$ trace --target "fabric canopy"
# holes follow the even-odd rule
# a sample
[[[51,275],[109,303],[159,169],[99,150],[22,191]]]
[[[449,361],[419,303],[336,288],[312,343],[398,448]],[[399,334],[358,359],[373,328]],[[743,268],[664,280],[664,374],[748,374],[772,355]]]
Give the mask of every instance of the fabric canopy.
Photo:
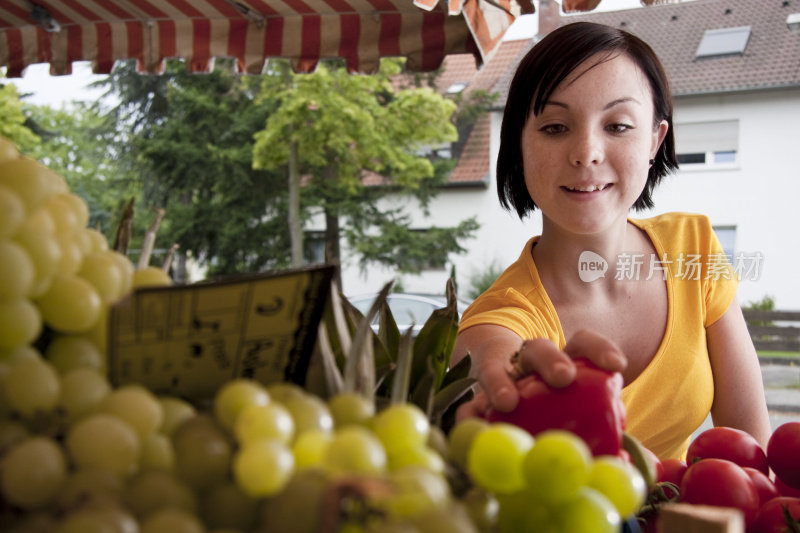
[[[26,65],[49,62],[52,75],[70,74],[72,61],[91,61],[95,73],[109,73],[116,60],[135,59],[141,72],[160,72],[165,58],[183,58],[192,71],[208,71],[213,57],[234,57],[240,72],[260,73],[267,58],[274,57],[290,58],[296,71],[309,73],[322,58],[343,58],[351,72],[375,72],[381,57],[406,56],[410,70],[428,71],[437,69],[446,54],[472,53],[480,65],[498,43],[516,15],[534,11],[531,0],[314,0],[3,0],[0,4],[0,66],[7,66],[6,77],[19,77]]]

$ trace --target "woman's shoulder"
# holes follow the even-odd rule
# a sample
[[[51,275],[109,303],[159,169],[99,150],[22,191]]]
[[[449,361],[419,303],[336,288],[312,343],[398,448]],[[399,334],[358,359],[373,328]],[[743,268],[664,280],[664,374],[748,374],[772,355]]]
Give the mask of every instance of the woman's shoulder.
[[[711,228],[711,224],[707,215],[697,213],[683,212],[669,212],[648,218],[640,219],[630,219],[632,223],[643,229],[648,229],[650,228],[663,231],[674,230],[681,228],[695,228],[699,229],[706,228]]]

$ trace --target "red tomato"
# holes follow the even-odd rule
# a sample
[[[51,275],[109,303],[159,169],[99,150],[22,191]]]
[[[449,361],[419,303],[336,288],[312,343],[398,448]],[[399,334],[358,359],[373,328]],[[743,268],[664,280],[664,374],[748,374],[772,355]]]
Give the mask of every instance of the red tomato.
[[[778,497],[781,495],[779,491],[771,479],[758,470],[750,467],[743,467],[743,469],[749,476],[753,482],[756,489],[759,495],[760,506],[764,504],[773,498]]]
[[[661,462],[662,466],[662,471],[658,478],[659,482],[671,482],[680,487],[684,475],[688,467],[685,461],[675,458],[668,458]],[[672,490],[665,487],[664,490],[667,497],[671,498],[677,495],[672,492]]]
[[[726,459],[707,458],[690,465],[683,477],[680,487],[681,501],[686,503],[738,508],[744,513],[745,526],[752,523],[759,508],[759,498],[758,493],[751,479],[740,466]]]
[[[798,529],[791,529],[784,513],[784,507],[794,520],[795,527],[800,527],[800,498],[784,497],[774,498],[762,505],[758,512],[754,521],[747,530],[748,533],[784,533],[787,531],[795,531]]]
[[[747,432],[734,428],[721,426],[711,428],[698,435],[690,444],[687,451],[687,464],[691,465],[700,459],[711,458],[727,459],[742,467],[752,467],[769,476],[769,468],[765,451],[754,437]]]
[[[781,496],[786,496],[800,498],[800,489],[796,489],[785,484],[780,478],[776,477],[774,483],[779,492]]]
[[[790,487],[800,490],[800,422],[787,422],[775,429],[770,438],[767,447],[767,454],[769,465],[780,480]]]

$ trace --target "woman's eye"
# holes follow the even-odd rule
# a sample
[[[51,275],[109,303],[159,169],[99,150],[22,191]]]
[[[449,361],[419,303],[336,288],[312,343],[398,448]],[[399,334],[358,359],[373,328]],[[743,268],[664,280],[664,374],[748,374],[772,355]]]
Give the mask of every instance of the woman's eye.
[[[608,125],[608,129],[614,133],[622,133],[627,131],[633,129],[632,125],[620,123],[616,123],[609,126]]]
[[[546,134],[550,135],[554,135],[562,133],[566,131],[566,126],[559,124],[549,124],[551,125],[546,125],[540,128],[540,131]]]

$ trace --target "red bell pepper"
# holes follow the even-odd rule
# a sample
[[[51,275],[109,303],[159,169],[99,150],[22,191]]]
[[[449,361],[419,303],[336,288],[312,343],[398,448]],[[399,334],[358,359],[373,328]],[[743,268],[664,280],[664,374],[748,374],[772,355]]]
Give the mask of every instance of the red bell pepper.
[[[579,359],[575,361],[577,372],[574,381],[564,388],[555,388],[548,385],[535,375],[525,376],[516,382],[521,394],[519,402],[514,410],[507,412],[489,409],[484,416],[489,422],[507,422],[525,429],[533,436],[547,429],[562,429],[574,433],[586,442],[594,455],[619,455],[625,423],[625,409],[621,399],[623,380],[621,374],[609,372],[596,367],[587,360]]]

